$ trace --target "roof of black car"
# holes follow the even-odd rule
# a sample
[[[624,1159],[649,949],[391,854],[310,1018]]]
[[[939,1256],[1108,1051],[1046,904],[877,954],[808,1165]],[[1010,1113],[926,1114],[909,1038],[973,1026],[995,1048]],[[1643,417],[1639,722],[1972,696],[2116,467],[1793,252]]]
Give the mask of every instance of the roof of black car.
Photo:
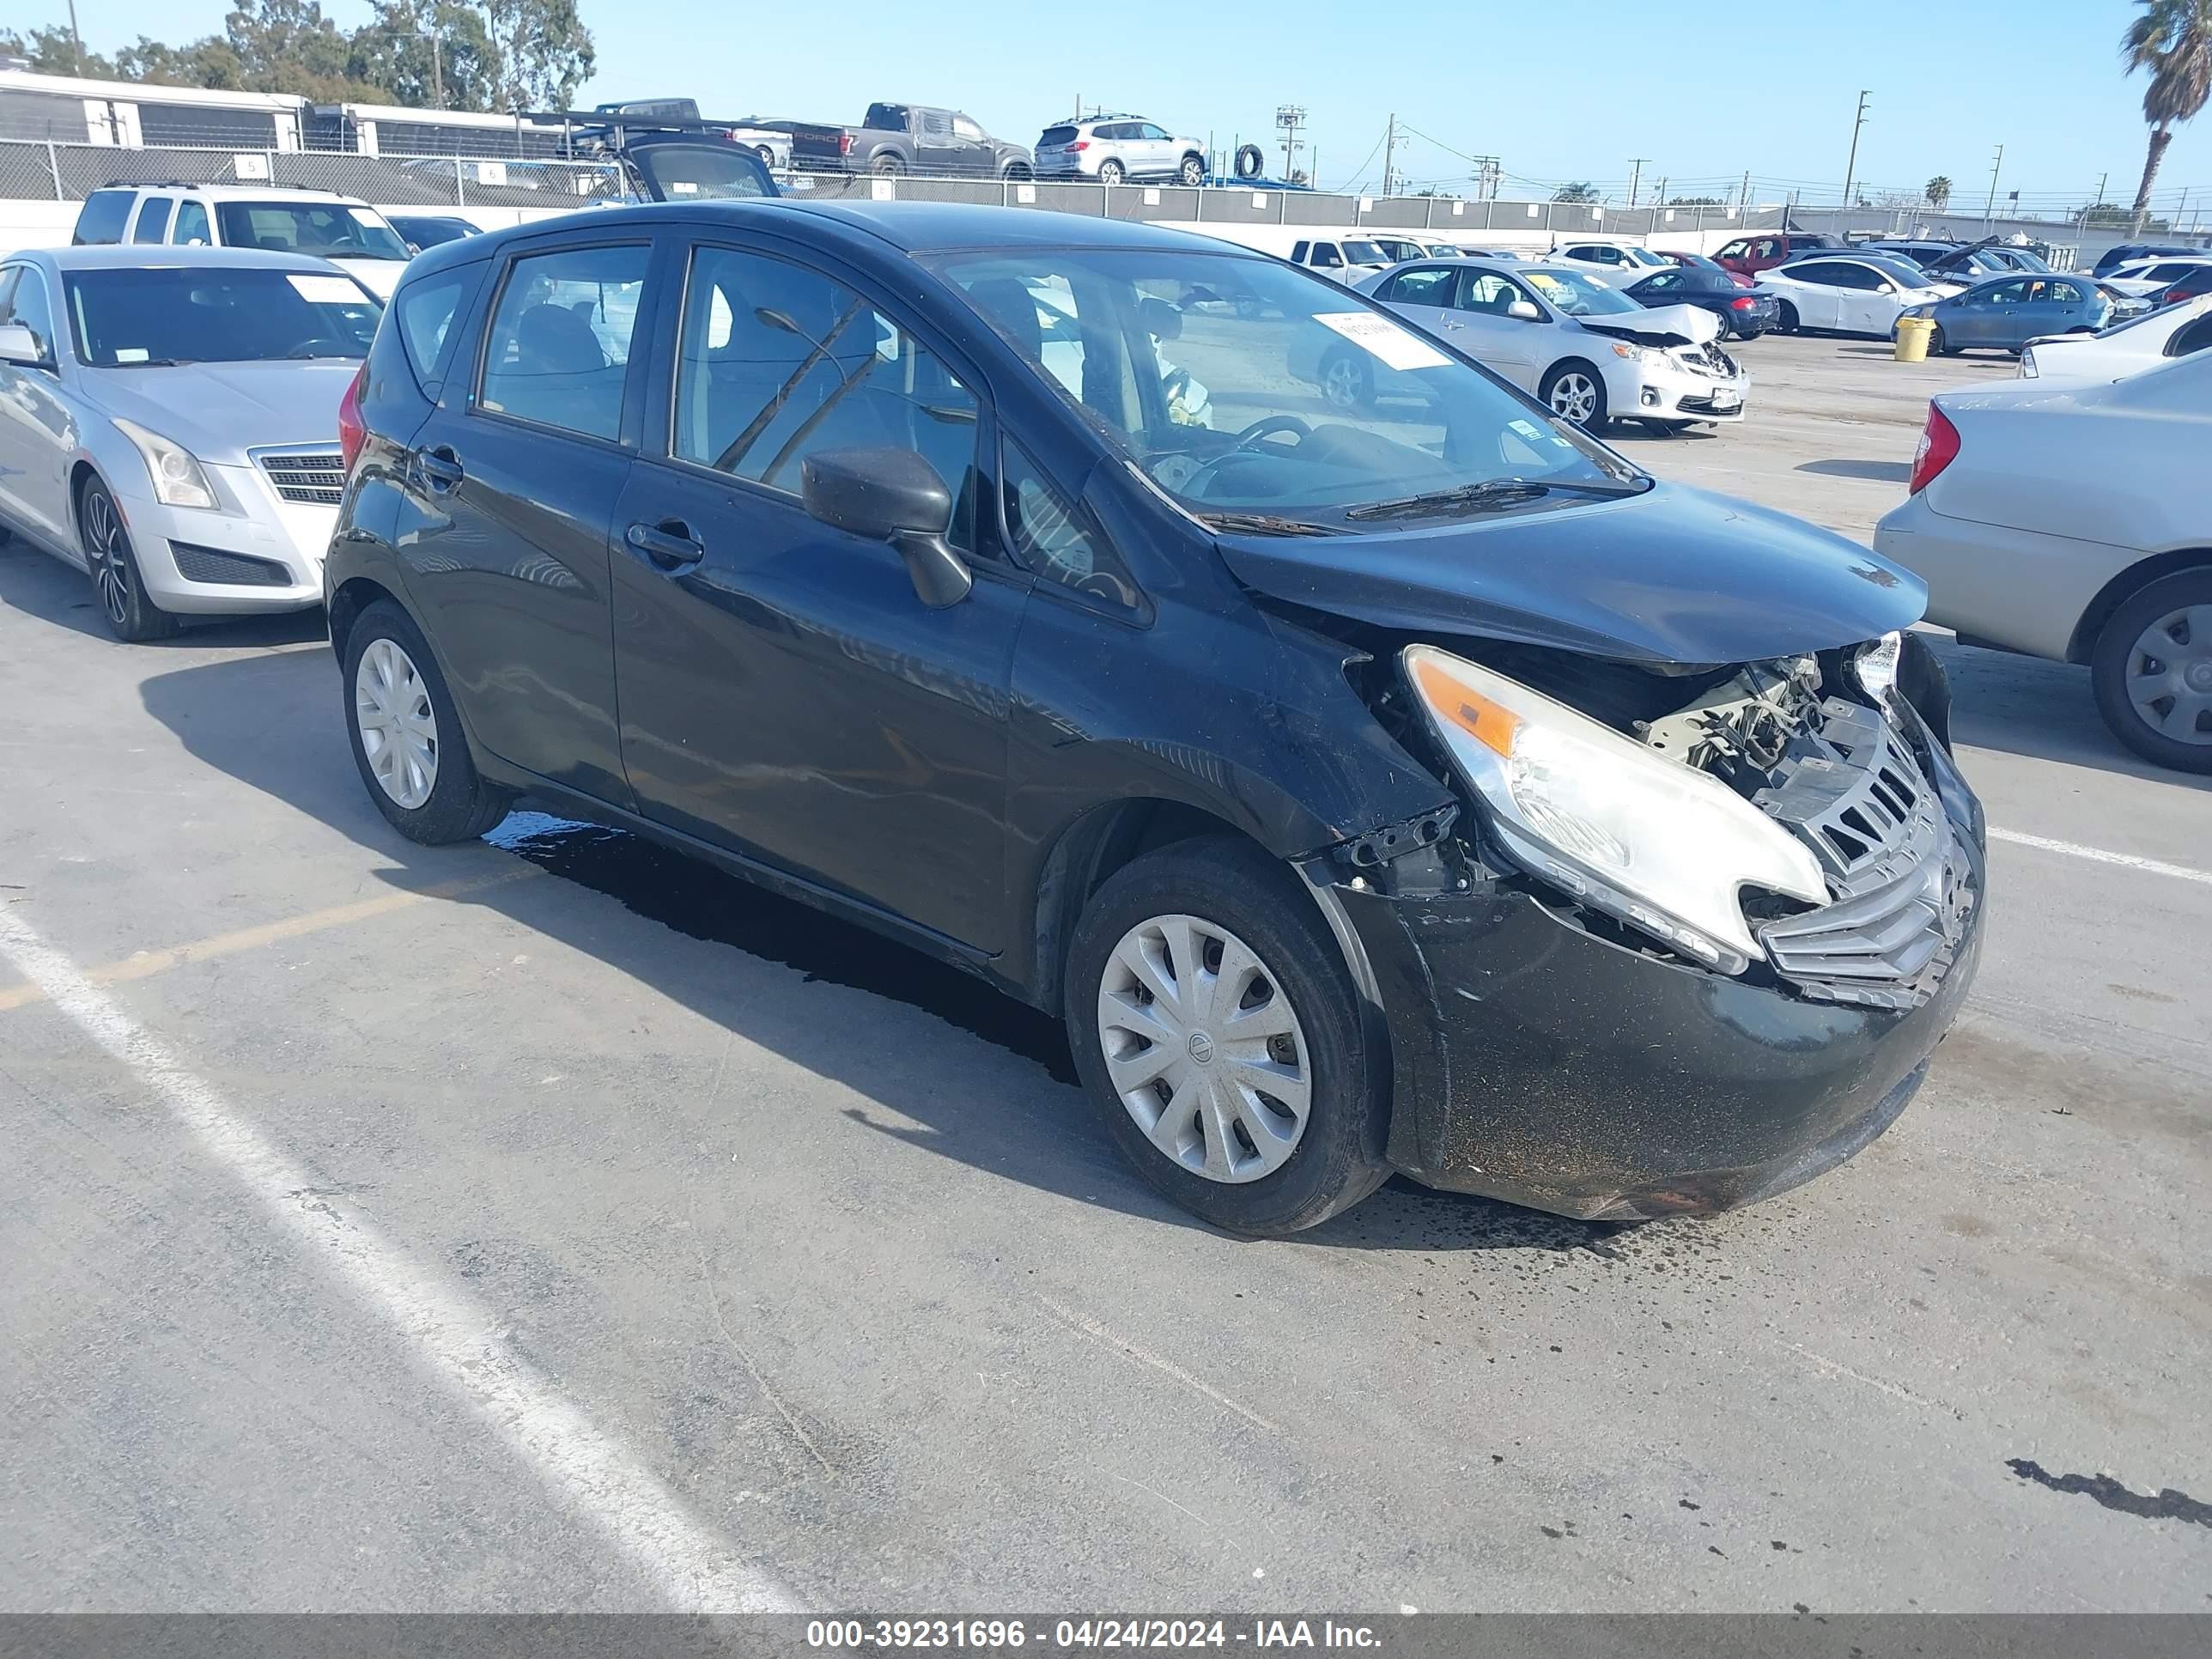
[[[1239,245],[1133,221],[983,204],[853,200],[810,201],[802,197],[654,204],[596,210],[537,222],[426,252],[421,261],[433,264],[478,258],[509,240],[557,230],[589,227],[613,230],[619,224],[732,222],[788,233],[805,227],[831,244],[881,243],[906,253],[1024,247],[1157,248],[1261,258]]]

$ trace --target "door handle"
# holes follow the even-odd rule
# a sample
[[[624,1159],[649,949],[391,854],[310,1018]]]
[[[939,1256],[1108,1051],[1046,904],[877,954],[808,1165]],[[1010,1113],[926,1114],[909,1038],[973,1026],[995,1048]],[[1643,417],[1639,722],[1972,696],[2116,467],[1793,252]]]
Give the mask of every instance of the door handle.
[[[702,561],[707,550],[681,520],[670,520],[653,525],[635,522],[625,532],[625,542],[664,572],[675,574],[689,568]]]
[[[433,492],[442,493],[450,490],[464,481],[465,471],[459,458],[450,447],[441,446],[419,453],[416,458],[417,467],[428,487]]]

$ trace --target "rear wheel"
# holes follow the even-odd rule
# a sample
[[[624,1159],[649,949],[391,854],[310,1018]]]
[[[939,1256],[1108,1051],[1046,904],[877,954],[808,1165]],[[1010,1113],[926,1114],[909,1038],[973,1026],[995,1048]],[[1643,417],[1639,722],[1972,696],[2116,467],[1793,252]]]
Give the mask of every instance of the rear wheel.
[[[2118,608],[2100,632],[2092,659],[2093,682],[2100,713],[2112,732],[2133,751],[2161,766],[2193,773],[2212,773],[2212,570],[2192,570],[2154,580]]]
[[[1097,176],[1103,185],[1117,185],[1122,182],[1126,176],[1126,171],[1122,163],[1117,160],[1109,159],[1101,163]]]
[[[876,177],[895,177],[903,174],[906,170],[905,162],[896,155],[884,155],[875,158],[871,165],[871,171]]]
[[[1555,413],[1592,433],[1602,431],[1607,417],[1605,386],[1596,368],[1580,360],[1571,360],[1553,367],[1547,374],[1540,389],[1540,398]]]
[[[95,599],[109,631],[119,641],[128,643],[148,642],[173,636],[181,629],[178,618],[156,605],[145,589],[127,530],[112,495],[97,478],[88,478],[81,489],[78,504],[80,538]]]
[[[455,705],[433,653],[411,617],[388,599],[365,608],[344,641],[345,719],[356,765],[373,802],[399,833],[424,844],[441,844],[477,837],[507,815],[510,797],[483,779],[473,764]]]
[[[1790,301],[1784,301],[1779,303],[1776,331],[1785,334],[1794,334],[1799,331],[1800,325],[1798,314]]]
[[[1363,1199],[1386,1178],[1387,1060],[1370,1048],[1358,998],[1340,951],[1312,902],[1285,868],[1251,846],[1224,838],[1177,843],[1133,862],[1107,880],[1086,907],[1070,951],[1065,1010],[1079,1074],[1108,1133],[1148,1182],[1169,1199],[1216,1225],[1249,1236],[1280,1235],[1314,1225]]]

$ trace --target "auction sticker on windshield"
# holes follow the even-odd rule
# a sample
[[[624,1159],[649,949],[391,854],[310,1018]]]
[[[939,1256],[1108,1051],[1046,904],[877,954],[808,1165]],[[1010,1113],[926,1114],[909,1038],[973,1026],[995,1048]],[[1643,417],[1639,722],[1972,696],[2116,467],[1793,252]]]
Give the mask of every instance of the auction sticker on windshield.
[[[1314,319],[1367,350],[1390,368],[1409,370],[1445,366],[1450,359],[1410,331],[1383,316],[1361,311],[1316,314]]]
[[[288,281],[302,299],[314,304],[357,304],[363,296],[358,286],[350,277],[311,274],[288,273]]]

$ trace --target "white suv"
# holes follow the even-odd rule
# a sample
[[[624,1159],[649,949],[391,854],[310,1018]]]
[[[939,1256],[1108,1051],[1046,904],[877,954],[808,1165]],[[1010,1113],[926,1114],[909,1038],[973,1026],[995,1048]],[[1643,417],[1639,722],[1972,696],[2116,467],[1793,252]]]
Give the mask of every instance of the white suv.
[[[115,183],[92,192],[82,205],[72,238],[73,245],[190,246],[240,247],[320,258],[338,264],[381,298],[390,297],[410,255],[407,244],[377,210],[363,201],[325,191],[273,185],[239,186],[175,183],[152,185]]]
[[[1197,139],[1175,137],[1155,123],[1127,115],[1103,115],[1056,125],[1043,131],[1034,150],[1035,172],[1039,178],[1092,178],[1110,185],[1133,179],[1170,179],[1192,187],[1205,183],[1207,168],[1205,144]]]

